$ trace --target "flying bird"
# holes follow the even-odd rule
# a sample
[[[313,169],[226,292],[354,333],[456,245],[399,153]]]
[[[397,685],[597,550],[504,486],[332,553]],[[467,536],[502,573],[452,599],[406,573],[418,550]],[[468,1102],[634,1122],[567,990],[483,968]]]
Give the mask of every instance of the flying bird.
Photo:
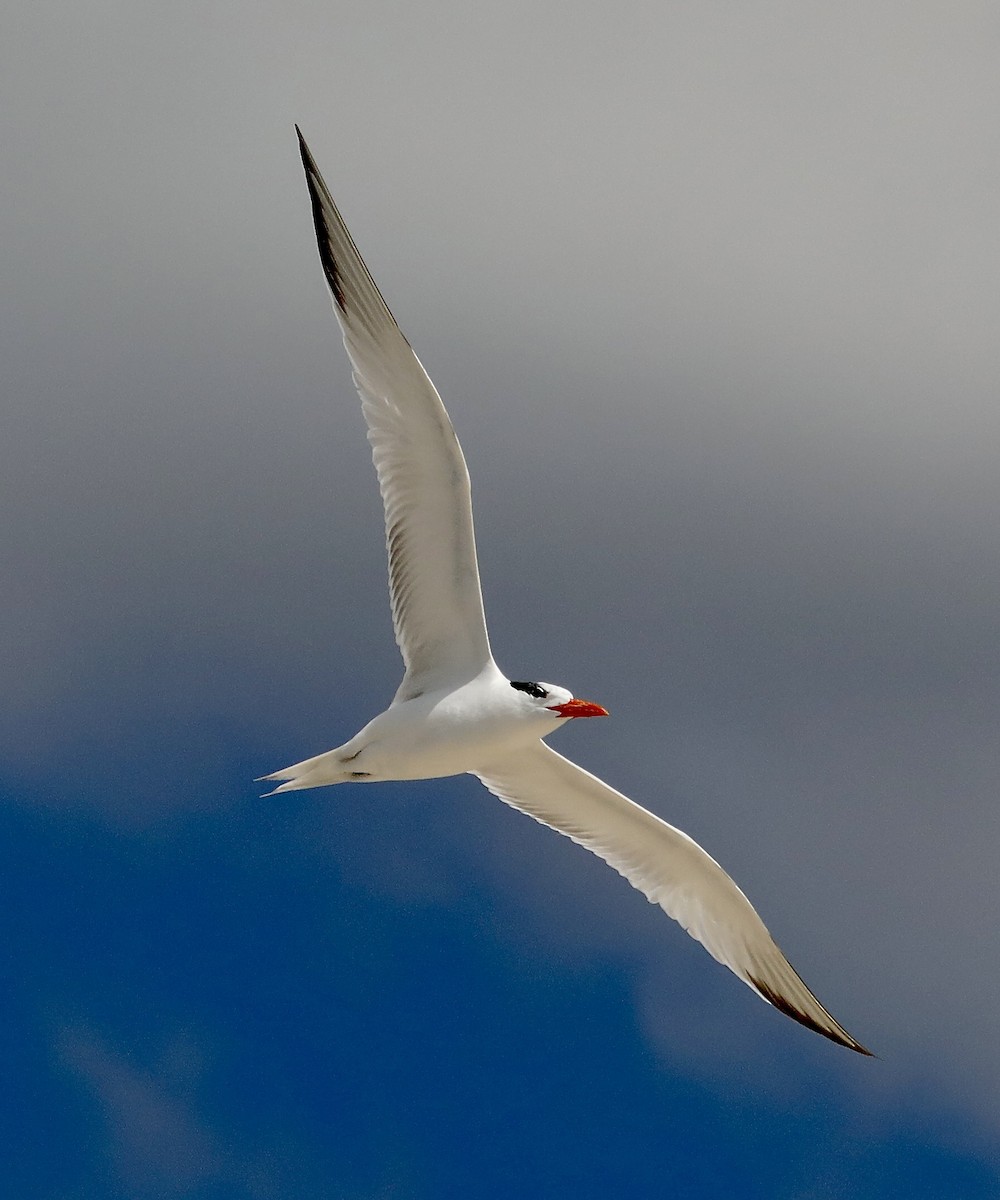
[[[713,858],[687,836],[550,748],[543,740],[569,720],[609,715],[603,707],[547,682],[508,679],[494,662],[487,633],[476,555],[469,474],[464,456],[440,396],[393,317],[355,245],[297,126],[320,256],[361,401],[384,506],[390,596],[395,635],[406,670],[391,705],[342,746],[262,777],[279,784],[271,794],[348,782],[427,779],[472,773],[499,799],[595,853],[677,922],[763,999],[812,1030],[861,1054],[870,1054],[827,1011],[788,962],[743,892]]]

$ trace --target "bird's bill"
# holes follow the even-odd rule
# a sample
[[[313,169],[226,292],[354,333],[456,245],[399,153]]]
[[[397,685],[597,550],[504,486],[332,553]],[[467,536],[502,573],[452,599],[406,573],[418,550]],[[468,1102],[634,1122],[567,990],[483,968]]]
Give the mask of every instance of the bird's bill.
[[[548,706],[550,711],[554,711],[562,717],[594,717],[609,716],[608,711],[600,705],[581,699],[575,698],[563,704]]]

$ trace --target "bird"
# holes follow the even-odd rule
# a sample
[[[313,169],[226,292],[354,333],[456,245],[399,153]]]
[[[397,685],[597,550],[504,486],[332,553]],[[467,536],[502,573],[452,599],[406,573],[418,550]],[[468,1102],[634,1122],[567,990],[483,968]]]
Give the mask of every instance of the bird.
[[[269,795],[336,784],[430,779],[472,773],[500,800],[593,852],[678,923],[714,957],[770,1005],[819,1034],[862,1055],[872,1054],[836,1021],[791,966],[746,896],[721,866],[691,838],[549,747],[545,739],[570,720],[608,716],[606,708],[547,681],[509,680],[495,663],[488,636],[475,545],[469,471],[452,423],[437,390],[395,320],[359,253],[301,132],[296,128],[321,262],[360,398],[383,502],[392,620],[405,671],[391,704],[342,745],[260,778],[278,785]]]

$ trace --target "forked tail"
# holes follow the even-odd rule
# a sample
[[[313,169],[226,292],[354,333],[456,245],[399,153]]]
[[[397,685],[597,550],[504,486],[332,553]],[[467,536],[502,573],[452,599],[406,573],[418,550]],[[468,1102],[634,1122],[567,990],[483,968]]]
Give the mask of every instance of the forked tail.
[[[279,786],[264,795],[269,796],[286,792],[332,785],[366,777],[363,773],[350,771],[350,759],[345,760],[342,747],[258,778],[255,782],[278,782]]]

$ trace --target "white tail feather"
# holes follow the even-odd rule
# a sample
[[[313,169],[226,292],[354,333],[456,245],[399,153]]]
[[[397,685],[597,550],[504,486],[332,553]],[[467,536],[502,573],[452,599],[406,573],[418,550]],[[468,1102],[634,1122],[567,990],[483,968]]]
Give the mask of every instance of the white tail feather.
[[[342,783],[352,778],[352,773],[344,759],[343,748],[338,748],[258,778],[257,782],[279,782],[280,785],[265,795],[271,795],[296,790],[300,790]]]

